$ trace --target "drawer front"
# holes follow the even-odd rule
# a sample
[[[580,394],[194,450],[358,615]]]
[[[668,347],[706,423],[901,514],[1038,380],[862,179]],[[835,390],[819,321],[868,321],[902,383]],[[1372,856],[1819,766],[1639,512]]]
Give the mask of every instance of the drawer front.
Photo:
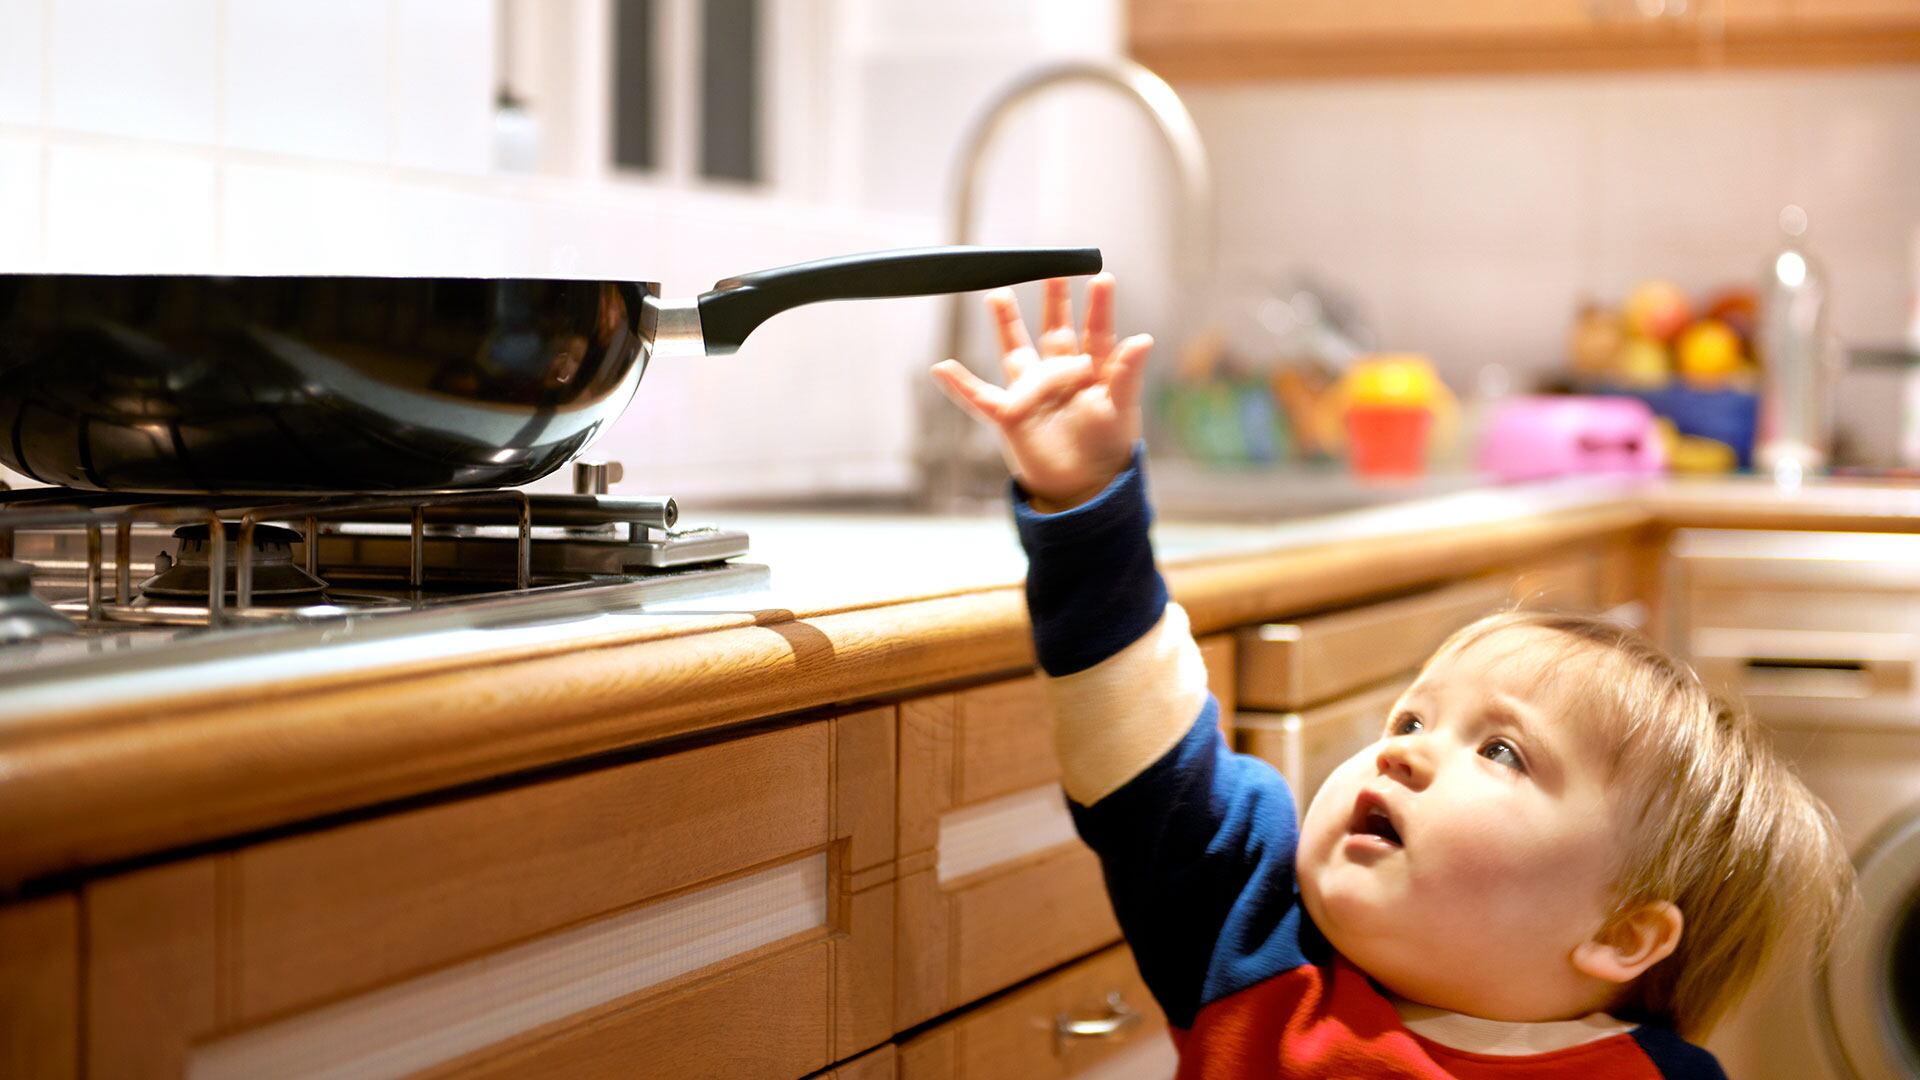
[[[1040,680],[1033,678],[910,701],[901,705],[895,1019],[901,1027],[917,1024],[1120,938],[1094,855],[1076,838],[1059,780],[1050,717]]]
[[[901,706],[895,1019],[902,1028],[920,1023],[1120,939],[1095,855],[1077,839],[1061,788],[1050,707],[1040,678],[1029,677],[908,701]],[[1232,705],[1233,639],[1221,634],[1200,643],[1212,685],[1226,710]]]
[[[0,907],[0,1077],[65,1078],[78,1076],[79,1046],[78,992],[80,984],[78,904],[74,894],[64,893]]]
[[[1000,1080],[1004,1078],[1064,1078],[1098,1073],[1099,1077],[1161,1080],[1173,1074],[1177,1057],[1162,1016],[1140,979],[1130,952],[1121,945],[1090,957],[993,1002],[960,1015],[904,1043],[900,1049],[900,1080]]]
[[[1604,566],[1599,552],[1581,552],[1522,565],[1513,572],[1509,593],[1510,602],[1515,606],[1566,612],[1592,612],[1600,609]]]
[[[1675,642],[1705,680],[1718,690],[1739,695],[1757,717],[1772,724],[1836,732],[1843,729],[1912,731],[1920,711],[1920,572],[1915,569],[1920,537],[1873,534],[1790,534],[1685,530],[1674,537]]]
[[[892,1032],[892,824],[895,711],[889,707],[805,724],[134,873],[89,884],[89,1058],[107,1072],[135,1075],[291,1075],[336,1066],[362,1075],[540,1069],[613,1076],[643,1063],[649,1075],[710,1075],[717,1069],[797,1076],[881,1042]],[[733,1022],[764,1009],[768,1019],[758,1028]],[[702,1055],[679,1052],[696,1032]]]
[[[1296,806],[1302,814],[1330,772],[1359,749],[1380,739],[1388,711],[1413,679],[1412,671],[1382,684],[1305,711],[1281,714],[1242,712],[1237,729],[1240,750],[1269,762],[1283,774],[1295,796]]]
[[[1289,712],[1315,706],[1419,667],[1442,641],[1454,631],[1505,604],[1509,587],[1491,579],[1461,582],[1423,593],[1288,623],[1277,623],[1241,630],[1237,697],[1239,709]]]

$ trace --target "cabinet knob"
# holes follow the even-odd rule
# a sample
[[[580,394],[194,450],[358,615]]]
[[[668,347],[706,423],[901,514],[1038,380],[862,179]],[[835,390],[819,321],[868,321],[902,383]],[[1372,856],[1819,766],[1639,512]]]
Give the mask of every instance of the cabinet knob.
[[[1084,1039],[1115,1039],[1123,1037],[1141,1024],[1143,1017],[1141,1013],[1126,1003],[1117,989],[1107,995],[1105,1014],[1097,1017],[1077,1019],[1064,1012],[1055,1018],[1056,1052],[1062,1055],[1074,1041]]]

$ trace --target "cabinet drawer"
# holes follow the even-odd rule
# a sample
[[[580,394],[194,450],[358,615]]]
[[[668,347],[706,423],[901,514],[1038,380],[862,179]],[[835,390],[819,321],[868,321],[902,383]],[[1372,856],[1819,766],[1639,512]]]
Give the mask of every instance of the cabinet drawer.
[[[1835,730],[1846,728],[1911,730],[1920,702],[1920,538],[1911,535],[1753,532],[1685,529],[1673,538],[1675,641],[1702,677],[1720,691],[1738,694],[1759,718],[1772,724]]]
[[[1388,711],[1413,679],[1412,671],[1344,698],[1302,711],[1279,714],[1245,712],[1240,715],[1236,733],[1239,750],[1272,763],[1286,779],[1302,814],[1329,773],[1356,751],[1381,737]]]
[[[1060,783],[1050,706],[1040,677],[1028,677],[910,701],[901,706],[898,842],[896,1021],[904,1029],[1120,939],[1096,857],[1076,838]],[[1221,634],[1200,642],[1212,688],[1221,701],[1224,727],[1232,702],[1233,638]]]
[[[1130,951],[1119,945],[942,1024],[904,1043],[900,1049],[900,1080],[999,1080],[1003,1078],[1065,1078],[1097,1072],[1103,1078],[1139,1077],[1143,1080],[1163,1080],[1174,1072],[1176,1055],[1162,1016],[1139,977]]]
[[[1566,612],[1592,612],[1600,607],[1603,568],[1601,554],[1594,552],[1583,552],[1525,564],[1514,571],[1508,597],[1514,606]]]
[[[79,1048],[78,992],[80,984],[78,903],[72,893],[64,893],[0,907],[0,1077],[64,1078],[78,1076]]]
[[[1508,588],[1494,580],[1475,580],[1449,585],[1427,592],[1288,623],[1275,623],[1241,630],[1238,681],[1238,708],[1245,710],[1292,711],[1316,705],[1419,667],[1448,635],[1477,618],[1500,608],[1507,599]]]
[[[889,707],[782,729],[106,879],[87,886],[89,1060],[108,1073],[136,1075],[292,1075],[334,1067],[365,1075],[543,1070],[585,1075],[805,1074],[885,1040],[891,1033],[894,710]]]
[[[1049,709],[1038,677],[906,702],[901,706],[895,1020],[902,1027],[918,1024],[1120,938],[1095,857],[1076,837],[1060,783]]]

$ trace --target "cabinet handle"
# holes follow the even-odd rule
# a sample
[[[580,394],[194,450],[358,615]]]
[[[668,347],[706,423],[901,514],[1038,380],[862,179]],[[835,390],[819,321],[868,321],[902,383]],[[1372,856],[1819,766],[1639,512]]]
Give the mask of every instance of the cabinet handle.
[[[1143,1017],[1141,1013],[1126,1003],[1118,989],[1108,993],[1106,1015],[1088,1019],[1076,1019],[1063,1012],[1055,1017],[1056,1053],[1063,1054],[1076,1039],[1113,1039],[1123,1037],[1141,1024]]]

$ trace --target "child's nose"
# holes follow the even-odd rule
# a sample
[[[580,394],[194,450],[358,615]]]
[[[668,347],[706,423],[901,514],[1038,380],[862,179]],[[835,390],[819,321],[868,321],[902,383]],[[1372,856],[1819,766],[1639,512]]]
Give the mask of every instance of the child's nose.
[[[1413,736],[1397,736],[1386,739],[1376,759],[1376,766],[1380,773],[1408,786],[1417,789],[1424,786],[1431,777],[1431,768],[1425,753],[1416,743]]]

